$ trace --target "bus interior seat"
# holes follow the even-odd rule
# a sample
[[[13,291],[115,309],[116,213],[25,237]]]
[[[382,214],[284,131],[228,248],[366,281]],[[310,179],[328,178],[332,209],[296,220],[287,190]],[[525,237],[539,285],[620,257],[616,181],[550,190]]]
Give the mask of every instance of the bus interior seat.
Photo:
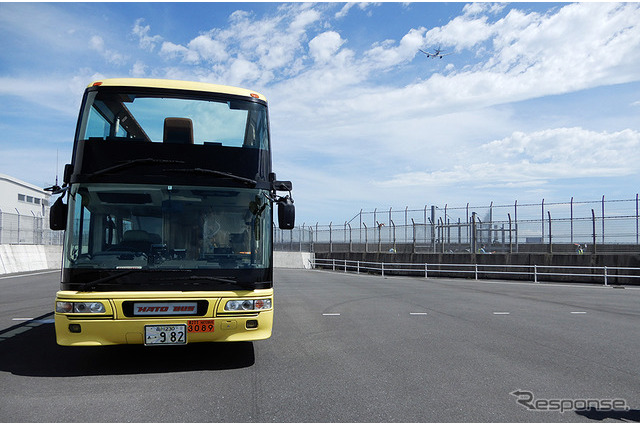
[[[115,248],[117,249],[132,250],[136,251],[149,252],[152,244],[151,238],[151,234],[143,230],[128,230],[123,234],[123,238],[121,243]]]
[[[188,118],[168,117],[164,119],[164,128],[163,143],[192,144],[194,143],[193,134],[193,127],[192,120]]]

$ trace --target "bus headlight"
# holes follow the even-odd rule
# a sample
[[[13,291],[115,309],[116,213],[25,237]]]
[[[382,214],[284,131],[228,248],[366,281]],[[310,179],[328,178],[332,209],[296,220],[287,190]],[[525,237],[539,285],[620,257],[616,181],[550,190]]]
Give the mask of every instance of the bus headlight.
[[[101,314],[106,312],[104,304],[100,302],[56,302],[56,313],[73,313],[96,314]]]
[[[271,309],[272,305],[271,299],[252,299],[248,300],[231,300],[226,302],[224,309],[226,311],[243,311],[266,310]]]

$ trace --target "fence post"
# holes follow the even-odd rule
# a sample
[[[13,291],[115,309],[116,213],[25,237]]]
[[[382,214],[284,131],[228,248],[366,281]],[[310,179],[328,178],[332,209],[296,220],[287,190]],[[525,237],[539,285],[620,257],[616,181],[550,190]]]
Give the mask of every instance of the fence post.
[[[335,271],[336,267],[336,263],[335,259],[332,259],[332,270]]]
[[[602,244],[606,243],[605,242],[605,197],[603,194],[602,199]]]
[[[469,203],[466,203],[466,218],[465,220],[467,225],[466,230],[467,242],[471,243],[471,236],[470,234],[471,230],[471,226],[469,226],[469,222],[470,218],[469,213]]]
[[[474,264],[475,280],[478,280],[478,265],[476,264]]]
[[[365,253],[368,253],[368,230],[366,225],[363,221],[362,224],[364,226],[365,230]]]
[[[429,220],[430,220],[431,226],[431,234],[432,252],[436,254],[436,250],[435,233],[436,231],[435,226],[436,218],[435,220],[436,211],[436,207],[435,205],[431,205],[431,216]]]
[[[544,244],[544,219],[545,221],[544,214],[544,199],[542,199],[541,206],[542,206],[541,211],[542,209],[541,220],[541,243]]]
[[[607,266],[604,266],[604,285],[607,286],[608,286],[608,281],[607,270]]]
[[[472,220],[471,225],[471,252],[476,254],[477,250],[476,227],[476,212],[472,212],[472,217],[471,215]]]
[[[349,231],[349,253],[353,252],[352,237],[352,228],[350,224],[351,223],[348,223]]]
[[[360,262],[358,259],[357,264],[357,274],[360,274]]]
[[[517,210],[517,200],[515,200],[514,207],[514,220],[515,238],[516,252],[519,252],[518,235],[518,229]]]
[[[384,262],[382,262],[381,265],[381,274],[383,278],[384,276]]]
[[[571,242],[572,246],[574,243],[574,231],[573,212],[573,203],[574,197],[571,197],[570,206],[570,226]]]
[[[538,283],[537,276],[537,265],[534,265],[534,283]]]
[[[329,227],[329,236],[330,252],[333,252],[333,243],[332,226],[332,222],[330,222]]]
[[[592,240],[593,246],[592,253],[595,254],[596,252],[596,227],[595,214],[594,209],[591,209],[592,215],[592,225],[593,229]]]
[[[552,253],[552,229],[551,216],[550,211],[548,211],[549,227],[549,253]]]
[[[512,226],[511,217],[510,213],[508,213],[509,231],[509,253],[513,253],[512,238]]]
[[[416,250],[416,233],[415,222],[413,218],[413,217],[411,218],[412,222],[412,253],[415,254]]]
[[[311,252],[315,252],[314,242],[315,242],[313,230],[313,226],[309,226],[310,234],[310,250]]]
[[[406,245],[407,240],[407,236],[408,216],[408,206],[406,206],[405,209],[405,218],[404,223],[405,231],[404,242]]]
[[[489,232],[488,233],[488,239],[487,243],[491,245],[493,242],[493,230],[492,232],[493,226],[493,201],[490,202],[489,213],[489,221],[488,228]]]
[[[429,264],[425,263],[425,278],[428,278],[428,265]]]
[[[638,229],[638,194],[636,194],[636,245],[638,245],[638,236],[640,229]]]
[[[396,245],[396,228],[395,224],[393,220],[390,220],[393,230],[393,248],[394,252],[397,252]]]

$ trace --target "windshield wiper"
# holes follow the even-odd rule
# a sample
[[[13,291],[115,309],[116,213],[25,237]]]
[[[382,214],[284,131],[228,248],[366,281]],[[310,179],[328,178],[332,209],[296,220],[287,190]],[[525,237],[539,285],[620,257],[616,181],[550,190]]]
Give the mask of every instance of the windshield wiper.
[[[185,169],[167,169],[163,170],[164,172],[183,173],[193,173],[213,176],[235,180],[254,187],[257,185],[257,181],[253,179],[246,178],[229,173],[215,170],[199,168],[189,168]]]
[[[242,289],[254,289],[250,284],[244,284],[240,283],[235,279],[231,277],[204,276],[203,276],[192,275],[183,277],[163,278],[159,280],[161,281],[184,282],[186,285],[186,281],[193,281],[192,285],[200,285],[199,281],[212,281],[233,286]]]
[[[141,271],[143,269],[128,269],[123,272],[105,277],[86,283],[80,285],[79,290],[82,291],[88,291],[95,290],[97,284],[105,283],[113,279],[116,279],[132,273]]]
[[[140,164],[184,164],[184,161],[174,160],[167,160],[151,158],[145,158],[143,159],[139,159],[131,160],[109,167],[93,172],[87,175],[86,178],[90,179],[90,178],[106,173],[119,170]]]

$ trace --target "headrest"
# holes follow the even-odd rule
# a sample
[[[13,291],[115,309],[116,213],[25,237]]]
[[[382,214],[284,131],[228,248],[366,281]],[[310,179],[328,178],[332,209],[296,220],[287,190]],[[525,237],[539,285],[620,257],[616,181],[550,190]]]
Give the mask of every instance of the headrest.
[[[192,120],[188,118],[167,117],[164,121],[164,130],[163,143],[192,144],[194,143],[193,136],[193,129]]]

